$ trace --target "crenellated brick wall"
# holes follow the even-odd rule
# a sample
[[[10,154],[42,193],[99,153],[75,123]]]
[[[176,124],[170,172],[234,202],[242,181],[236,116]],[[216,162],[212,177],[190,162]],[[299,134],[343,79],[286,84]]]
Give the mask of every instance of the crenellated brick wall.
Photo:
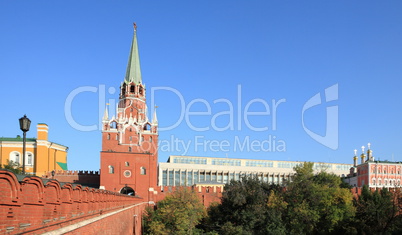
[[[54,176],[52,176],[52,172],[45,172],[45,174],[41,177],[44,178],[51,179],[55,179],[59,181],[60,182],[68,182],[76,184],[79,184],[92,187],[99,188],[100,179],[100,175],[98,171],[71,171],[59,170],[54,172]]]
[[[81,230],[84,232],[96,229],[113,229],[113,231],[125,233],[129,231],[132,235],[134,230],[139,235],[142,227],[138,225],[141,221],[142,210],[149,204],[141,201],[143,199],[102,190],[86,187],[80,185],[68,183],[60,183],[59,181],[51,179],[44,179],[34,176],[26,176],[18,175],[6,170],[0,170],[0,234],[17,234],[21,233],[38,234],[54,230],[70,228],[62,231],[65,233]],[[113,224],[114,218],[120,218],[119,225]],[[131,215],[128,219],[124,219],[127,215]],[[134,213],[136,218],[133,218]]]
[[[57,171],[54,176],[47,174],[48,178],[42,178],[35,176],[14,175],[11,171],[0,169],[0,234],[18,234],[22,233],[39,234],[50,232],[54,234],[95,234],[101,231],[105,234],[141,234],[142,214],[147,206],[163,199],[169,194],[175,191],[179,187],[171,187],[149,188],[149,202],[143,198],[124,195],[117,193],[89,187],[74,183],[65,183],[60,181],[68,181],[77,182],[77,176],[92,177],[99,176],[98,172]],[[206,207],[215,202],[220,202],[223,186],[193,186],[191,189],[195,190]]]

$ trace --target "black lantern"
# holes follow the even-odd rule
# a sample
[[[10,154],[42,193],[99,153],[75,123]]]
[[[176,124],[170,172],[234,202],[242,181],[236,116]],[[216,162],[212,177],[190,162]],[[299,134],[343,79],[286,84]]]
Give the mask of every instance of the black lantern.
[[[19,119],[20,128],[23,132],[23,161],[22,170],[22,174],[25,174],[25,161],[26,143],[26,132],[28,132],[30,127],[31,122],[29,118],[26,117],[26,115],[23,115],[25,116]]]

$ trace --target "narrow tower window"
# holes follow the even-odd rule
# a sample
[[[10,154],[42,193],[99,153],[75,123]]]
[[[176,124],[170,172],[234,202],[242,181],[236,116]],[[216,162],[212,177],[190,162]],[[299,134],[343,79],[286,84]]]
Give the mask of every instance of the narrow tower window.
[[[130,85],[130,92],[134,93],[135,92],[135,88],[133,84],[131,87]]]
[[[130,148],[129,146],[128,151],[131,152],[132,150],[131,146]]]
[[[146,168],[145,167],[141,167],[140,170],[140,174],[142,175],[146,175]]]
[[[110,165],[107,167],[109,168],[109,172],[110,174],[114,174],[114,167]]]

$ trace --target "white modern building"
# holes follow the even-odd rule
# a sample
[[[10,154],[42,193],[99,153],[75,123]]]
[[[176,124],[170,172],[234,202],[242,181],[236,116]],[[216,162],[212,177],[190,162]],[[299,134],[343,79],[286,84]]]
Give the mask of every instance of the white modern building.
[[[210,157],[178,156],[170,156],[166,163],[159,163],[158,172],[158,186],[167,186],[192,185],[204,183],[219,184],[229,183],[231,179],[238,180],[243,176],[254,176],[266,182],[278,184],[282,184],[285,180],[289,180],[294,173],[293,169],[296,165],[303,164],[303,162],[297,161],[260,160]],[[352,164],[326,163],[318,162],[314,162],[314,168],[316,172],[323,170],[343,177],[349,174]]]

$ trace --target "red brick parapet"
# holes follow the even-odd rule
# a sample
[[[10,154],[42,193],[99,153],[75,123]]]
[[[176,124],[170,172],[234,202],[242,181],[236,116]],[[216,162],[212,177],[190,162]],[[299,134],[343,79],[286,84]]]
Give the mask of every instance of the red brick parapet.
[[[124,208],[138,204],[143,201],[142,199],[108,191],[86,187],[80,185],[68,183],[60,183],[59,181],[51,179],[44,179],[34,176],[26,176],[18,175],[6,170],[0,170],[0,234],[14,234],[26,232],[33,234],[39,234],[90,219],[95,218],[103,214],[120,210]],[[131,216],[127,224],[133,223]],[[139,212],[135,212],[141,215],[143,207]]]

